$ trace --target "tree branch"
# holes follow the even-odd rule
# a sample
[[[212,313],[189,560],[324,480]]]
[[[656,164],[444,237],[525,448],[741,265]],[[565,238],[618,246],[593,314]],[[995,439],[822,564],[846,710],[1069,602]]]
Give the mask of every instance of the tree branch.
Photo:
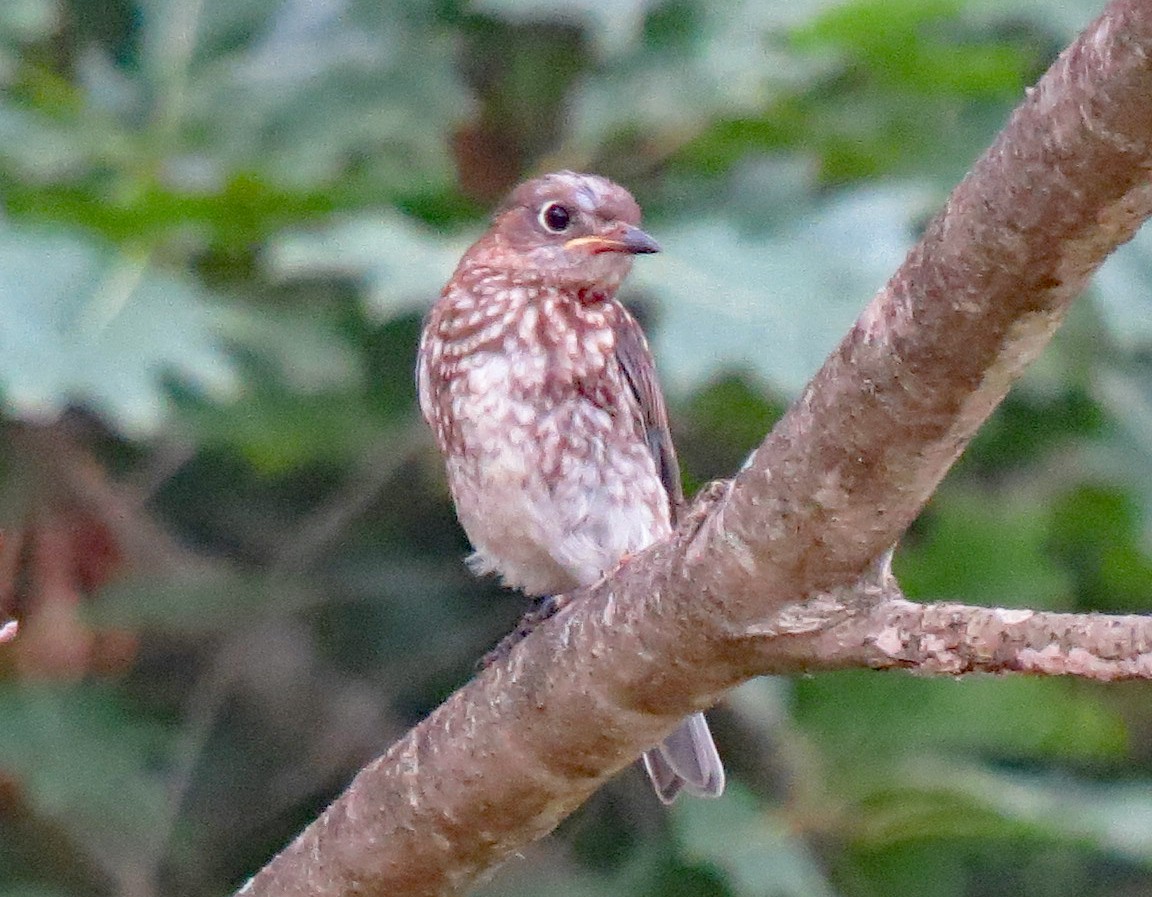
[[[439,895],[459,892],[528,842],[547,833],[605,780],[666,734],[684,714],[712,704],[730,687],[754,675],[860,666],[915,666],[940,673],[990,669],[1119,677],[1149,675],[1149,621],[912,604],[902,599],[880,558],[908,526],[972,435],[1047,341],[1090,274],[1152,212],[1152,6],[1139,0],[1117,0],[1054,64],[927,229],[922,239],[728,490],[692,516],[672,539],[631,560],[601,584],[583,593],[437,710],[355,778],[346,793],[242,890],[245,895]]]
[[[907,669],[923,674],[959,675],[976,672],[991,673],[1016,672],[1049,675],[1071,675],[1103,681],[1152,679],[1152,616],[1061,613],[1014,608],[992,608],[951,603],[919,604],[906,599],[891,572],[887,552],[865,576],[844,590],[843,598],[830,593],[811,600],[801,613],[778,615],[774,633],[786,632],[800,639],[792,651],[819,658],[820,669],[848,668]],[[866,609],[844,614],[846,603]],[[838,618],[839,622],[825,626],[828,618]]]
[[[988,608],[949,603],[925,605],[897,599],[878,604],[869,614],[822,634],[814,648],[830,661],[838,657],[844,666],[883,669],[901,667],[924,673],[956,675],[974,672],[1018,672],[1049,675],[1073,675],[1106,681],[1152,678],[1152,616],[1056,613],[1019,609]]]

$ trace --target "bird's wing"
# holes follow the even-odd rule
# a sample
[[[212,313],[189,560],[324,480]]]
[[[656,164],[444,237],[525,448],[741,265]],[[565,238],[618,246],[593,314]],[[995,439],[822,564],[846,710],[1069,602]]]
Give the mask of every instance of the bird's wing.
[[[637,402],[641,426],[661,480],[669,497],[670,510],[674,524],[684,500],[678,464],[669,429],[666,407],[656,375],[655,365],[645,337],[637,321],[625,311],[616,329],[616,356],[626,382]]]

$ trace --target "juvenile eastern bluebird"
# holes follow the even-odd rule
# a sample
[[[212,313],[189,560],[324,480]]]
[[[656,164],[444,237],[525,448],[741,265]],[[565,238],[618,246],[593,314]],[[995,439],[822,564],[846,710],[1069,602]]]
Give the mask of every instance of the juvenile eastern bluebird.
[[[593,584],[628,556],[669,535],[683,496],[664,403],[648,344],[638,323],[614,296],[637,255],[659,251],[657,243],[639,227],[641,210],[627,190],[599,176],[561,171],[520,184],[496,212],[491,227],[465,254],[426,321],[418,356],[419,404],[446,462],[448,481],[460,521],[476,552],[468,560],[474,572],[499,574],[504,583],[533,596],[550,596]],[[724,790],[724,771],[703,714],[689,716],[664,742],[644,753],[644,765],[661,800],[669,803],[681,792],[716,797]]]

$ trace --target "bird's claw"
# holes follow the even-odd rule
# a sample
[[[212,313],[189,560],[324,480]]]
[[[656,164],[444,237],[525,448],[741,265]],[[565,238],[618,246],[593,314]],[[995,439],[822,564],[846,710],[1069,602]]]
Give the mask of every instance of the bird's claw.
[[[572,599],[564,594],[539,598],[534,607],[523,616],[513,631],[507,635],[491,650],[485,654],[477,664],[478,670],[483,670],[507,657],[513,648],[543,622],[555,615],[571,603]]]

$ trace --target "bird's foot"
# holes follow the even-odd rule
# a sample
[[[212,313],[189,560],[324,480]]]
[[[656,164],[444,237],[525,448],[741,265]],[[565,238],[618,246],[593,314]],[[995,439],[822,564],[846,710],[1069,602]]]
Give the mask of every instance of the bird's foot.
[[[727,479],[717,479],[707,483],[697,492],[690,505],[682,509],[677,522],[679,527],[689,534],[689,539],[693,538],[703,524],[721,501],[725,500],[733,487],[734,481]]]
[[[506,636],[491,650],[485,654],[477,664],[478,669],[482,670],[504,659],[518,643],[531,633],[535,628],[570,604],[572,599],[564,594],[556,596],[547,596],[536,600],[535,605],[521,619],[513,631]]]

